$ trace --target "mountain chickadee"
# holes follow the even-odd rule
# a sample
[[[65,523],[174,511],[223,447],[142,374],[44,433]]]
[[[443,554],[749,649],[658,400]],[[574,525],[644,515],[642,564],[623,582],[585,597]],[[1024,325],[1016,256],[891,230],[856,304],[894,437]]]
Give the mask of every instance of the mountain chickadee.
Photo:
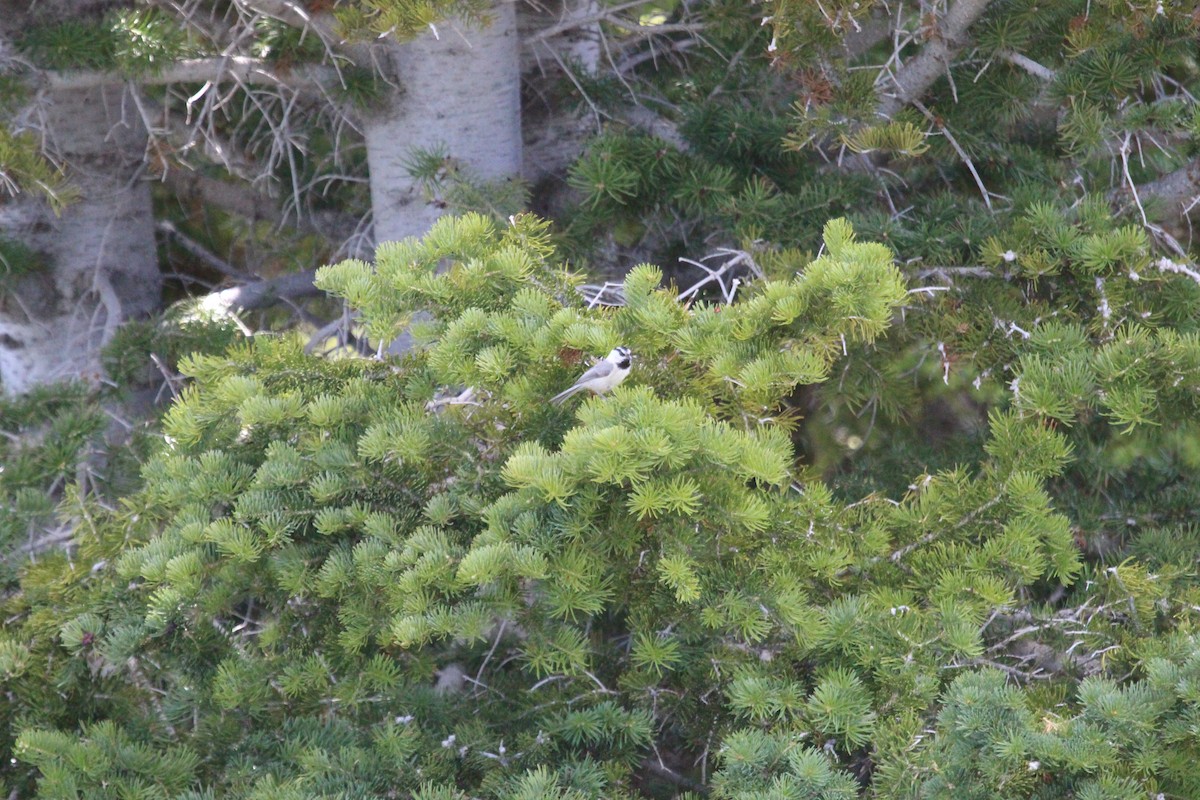
[[[551,403],[560,404],[567,398],[583,390],[588,390],[596,394],[603,394],[613,389],[625,379],[631,368],[631,352],[627,347],[619,346],[612,350],[605,359],[598,362],[590,368],[568,389],[551,398]]]

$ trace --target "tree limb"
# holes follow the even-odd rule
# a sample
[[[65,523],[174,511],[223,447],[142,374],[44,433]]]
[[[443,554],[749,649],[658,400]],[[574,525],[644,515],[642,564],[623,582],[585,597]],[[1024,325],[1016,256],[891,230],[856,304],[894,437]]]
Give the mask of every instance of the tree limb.
[[[1195,208],[1200,200],[1200,157],[1180,168],[1136,188],[1139,197],[1156,199],[1182,217],[1190,214]]]
[[[880,116],[890,118],[913,100],[919,98],[940,76],[948,71],[952,60],[968,43],[967,30],[986,10],[990,0],[958,0],[942,19],[919,54],[890,76],[895,91],[884,95],[876,109]]]
[[[156,223],[157,230],[169,239],[173,240],[179,247],[211,268],[231,277],[244,280],[247,276],[243,272],[219,257],[203,246],[189,237],[181,231],[172,223],[166,220],[161,220]]]
[[[285,299],[295,299],[322,295],[324,293],[314,285],[316,270],[306,270],[296,273],[290,273],[274,278],[246,284],[214,292],[203,299],[203,306],[221,312],[228,312],[236,309],[253,310],[265,308]]]
[[[319,65],[301,65],[283,75],[267,62],[260,59],[243,56],[186,59],[170,63],[157,73],[131,76],[116,70],[73,70],[40,72],[35,79],[42,87],[52,90],[84,89],[123,84],[134,80],[140,85],[163,85],[175,83],[215,83],[232,80],[255,85],[328,86],[336,84],[336,72],[331,68]]]

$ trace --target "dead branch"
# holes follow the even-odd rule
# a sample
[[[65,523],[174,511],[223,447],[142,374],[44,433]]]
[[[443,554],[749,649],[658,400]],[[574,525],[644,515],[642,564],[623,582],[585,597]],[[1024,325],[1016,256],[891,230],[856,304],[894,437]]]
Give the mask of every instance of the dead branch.
[[[298,299],[308,297],[320,296],[324,293],[314,285],[316,270],[306,270],[299,272],[286,274],[275,278],[253,282],[215,292],[205,297],[202,302],[204,306],[222,312],[236,309],[251,310],[266,308],[285,299]]]
[[[156,223],[156,229],[182,249],[211,268],[226,275],[237,279],[244,280],[248,277],[245,273],[217,256],[208,249],[185,234],[169,221],[161,220]]]
[[[176,83],[217,83],[231,81],[254,85],[279,85],[285,83],[293,87],[308,86],[331,86],[336,80],[336,72],[328,67],[317,65],[299,65],[285,76],[280,75],[271,65],[260,59],[243,56],[229,56],[188,59],[170,63],[161,72],[136,76],[138,85],[164,85]],[[50,90],[86,89],[125,84],[131,80],[129,76],[114,70],[70,70],[66,71],[43,71],[35,74],[34,83]]]

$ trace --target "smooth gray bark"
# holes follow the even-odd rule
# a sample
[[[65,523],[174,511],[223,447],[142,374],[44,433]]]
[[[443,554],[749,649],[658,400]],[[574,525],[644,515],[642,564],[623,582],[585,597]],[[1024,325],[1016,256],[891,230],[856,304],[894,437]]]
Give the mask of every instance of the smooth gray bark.
[[[435,220],[448,211],[425,196],[408,171],[414,149],[431,150],[440,147],[474,180],[493,181],[520,175],[521,165],[520,65],[515,9],[511,2],[500,2],[494,7],[492,24],[483,29],[471,28],[451,19],[437,26],[437,37],[431,32],[415,40],[385,47],[383,56],[402,85],[385,106],[364,120],[376,243],[424,235]]]
[[[882,85],[882,97],[877,108],[878,115],[889,119],[915,99],[919,99],[940,76],[948,73],[952,60],[969,42],[968,29],[981,17],[988,7],[990,0],[956,0],[938,23],[918,54],[909,60]]]
[[[56,218],[44,200],[25,195],[0,205],[0,233],[40,253],[48,268],[15,282],[0,299],[0,388],[9,395],[24,392],[36,385],[66,379],[100,379],[100,350],[123,320],[151,313],[159,306],[162,282],[157,260],[149,185],[141,179],[146,133],[138,114],[122,86],[44,92],[26,113],[45,133],[48,149],[64,162],[81,197]]]

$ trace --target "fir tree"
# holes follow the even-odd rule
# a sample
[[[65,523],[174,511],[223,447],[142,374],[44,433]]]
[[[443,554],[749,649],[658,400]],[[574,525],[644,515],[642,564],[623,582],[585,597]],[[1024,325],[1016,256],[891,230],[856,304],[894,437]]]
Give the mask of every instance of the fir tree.
[[[1161,573],[1135,562],[1089,566],[1051,491],[1068,497],[1077,436],[1035,407],[992,411],[975,462],[918,476],[898,499],[875,493],[854,500],[794,463],[794,415],[780,412],[797,385],[826,386],[832,397],[861,390],[850,361],[892,356],[885,344],[907,294],[887,248],[857,241],[845,221],[827,225],[822,254],[783,279],[750,284],[734,305],[683,304],[648,265],[629,273],[620,309],[588,309],[554,260],[543,223],[524,216],[503,227],[470,215],[441,221],[426,238],[382,248],[375,268],[350,260],[323,271],[320,284],[354,302],[375,334],[413,323],[418,346],[402,363],[312,359],[287,341],[266,341],[185,362],[194,383],[163,420],[167,445],[146,464],[143,488],[109,509],[81,498],[77,553],[42,559],[10,601],[2,664],[12,696],[13,785],[46,796],[91,796],[108,788],[170,798],[201,790],[224,796],[376,796],[615,797],[636,795],[647,775],[686,788],[713,762],[712,791],[723,797],[853,797],[866,786],[879,797],[956,796],[964,785],[987,796],[1054,796],[1048,786],[1105,797],[1190,788],[1184,757],[1168,753],[1189,719],[1186,669],[1199,656],[1185,632],[1163,638],[1196,590],[1149,538],[1145,558],[1167,558]],[[560,409],[543,401],[575,376],[581,354],[603,352],[623,341],[639,355],[632,377],[610,395]],[[1128,337],[1093,349],[1081,330],[1079,347],[1103,370],[1114,346],[1152,353],[1156,340]],[[1101,413],[1087,428],[1160,427]],[[1101,743],[1104,727],[1116,725],[1129,741]]]
[[[6,545],[58,524],[73,547],[7,563],[0,647],[0,775],[15,796],[529,798],[717,797],[722,798],[1190,798],[1200,793],[1195,776],[1198,440],[1200,280],[1184,225],[1194,186],[1195,4],[958,2],[908,8],[781,1],[763,5],[704,3],[705,42],[678,72],[639,61],[622,74],[662,103],[635,129],[611,123],[569,171],[578,204],[556,229],[531,215],[467,214],[320,271],[317,284],[343,302],[371,350],[407,331],[414,345],[403,357],[314,358],[294,336],[258,336],[182,359],[189,383],[162,420],[162,441],[144,442],[137,485],[120,469],[81,486],[79,465],[103,447],[103,417],[82,393],[6,407],[0,496]],[[621,343],[635,351],[633,375],[609,395],[548,404],[592,358]],[[585,286],[566,260],[602,262],[614,248],[657,255],[667,269],[640,264],[613,286]],[[624,86],[596,75],[576,85],[598,114],[617,116]],[[130,329],[110,361],[114,374],[137,374],[151,328]],[[434,150],[411,165],[431,193],[443,191],[452,172]],[[662,18],[683,43],[693,16]],[[488,206],[466,185],[454,197]]]

